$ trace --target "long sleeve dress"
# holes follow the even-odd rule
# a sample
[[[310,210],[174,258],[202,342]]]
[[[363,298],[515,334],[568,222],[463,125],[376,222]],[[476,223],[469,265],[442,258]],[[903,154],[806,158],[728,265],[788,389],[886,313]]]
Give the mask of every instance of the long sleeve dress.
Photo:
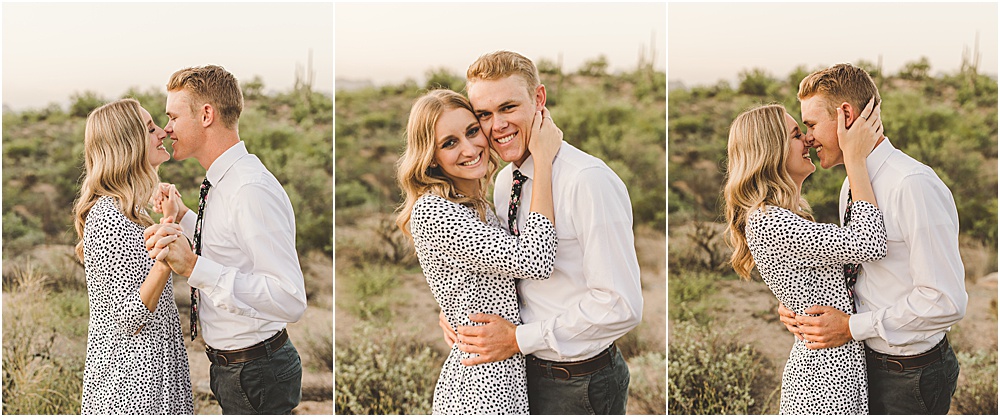
[[[853,205],[851,223],[844,227],[809,221],[784,208],[769,206],[751,213],[746,228],[748,246],[764,281],[782,304],[797,314],[814,305],[832,306],[848,314],[852,314],[854,301],[848,293],[843,267],[844,263],[860,263],[880,259],[886,255],[886,234],[882,214],[875,206],[860,200]],[[823,349],[808,349],[804,341],[795,339],[782,376],[780,414],[868,414],[867,375],[863,342],[852,340],[839,347]]]
[[[474,210],[435,195],[427,194],[418,199],[412,210],[410,226],[419,262],[432,292],[451,327],[475,325],[467,317],[474,313],[496,314],[516,325],[520,324],[515,279],[546,279],[552,273],[557,244],[554,226],[545,216],[533,212],[528,215],[527,222],[519,237],[512,236],[502,227],[494,213],[488,211],[487,222],[482,222]],[[528,403],[524,356],[519,353],[505,360],[468,367],[460,363],[461,359],[477,356],[460,350],[455,344],[445,362],[434,391],[433,414],[528,414]]]
[[[193,414],[192,391],[188,360],[181,333],[179,315],[172,289],[172,278],[167,281],[154,312],[150,312],[139,297],[139,288],[154,264],[144,246],[143,227],[129,220],[117,206],[115,199],[105,196],[98,199],[86,218],[84,232],[84,257],[90,314],[81,414]]]

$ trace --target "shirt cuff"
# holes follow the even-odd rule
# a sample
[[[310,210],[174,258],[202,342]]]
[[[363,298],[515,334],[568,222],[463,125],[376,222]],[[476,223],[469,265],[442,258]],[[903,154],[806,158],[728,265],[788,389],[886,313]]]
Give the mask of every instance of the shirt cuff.
[[[542,322],[535,322],[537,323],[524,324],[517,326],[515,332],[517,345],[522,354],[527,355],[546,348],[542,334]]]
[[[223,273],[224,266],[207,258],[199,255],[188,280],[190,286],[205,292],[205,296],[210,297],[216,287]]]
[[[863,341],[867,339],[879,337],[875,330],[873,312],[865,312],[851,315],[849,318],[849,327],[853,339],[859,341]]]

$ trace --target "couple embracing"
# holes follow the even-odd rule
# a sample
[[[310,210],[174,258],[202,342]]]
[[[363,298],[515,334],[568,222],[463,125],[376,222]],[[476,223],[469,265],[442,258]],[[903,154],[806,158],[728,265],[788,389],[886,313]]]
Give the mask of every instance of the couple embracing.
[[[225,414],[289,414],[301,398],[301,361],[284,327],[300,318],[306,309],[304,283],[295,248],[295,222],[292,207],[283,187],[239,138],[238,122],[244,101],[237,79],[219,65],[185,68],[174,73],[167,84],[166,128],[160,129],[136,99],[122,99],[97,108],[88,116],[84,138],[85,173],[74,213],[78,237],[77,254],[84,263],[90,308],[90,318],[81,410],[83,414],[191,414],[193,410],[189,364],[173,292],[172,275],[185,277],[191,286],[191,337],[202,334],[211,366],[211,389]],[[196,212],[185,207],[174,185],[159,182],[157,167],[171,158],[162,145],[168,134],[173,139],[174,159],[195,158],[206,171]],[[156,225],[147,211],[147,201],[165,216]]]
[[[869,74],[854,65],[842,64],[812,73],[800,82],[798,94],[805,133],[781,105],[761,106],[737,116],[729,132],[727,181],[725,191],[728,242],[735,249],[731,262],[738,275],[748,280],[754,266],[779,301],[779,318],[796,338],[782,376],[780,413],[791,414],[947,414],[960,370],[946,333],[964,316],[967,302],[963,267],[958,248],[959,219],[952,194],[932,169],[896,149],[882,133],[879,92]],[[823,169],[844,163],[847,173],[840,195],[841,226],[815,222],[801,193],[802,183],[816,168],[807,151],[815,147]]]
[[[546,110],[546,92],[532,61],[515,52],[499,51],[481,56],[467,71],[467,97],[448,90],[433,90],[413,103],[406,131],[406,149],[397,166],[397,179],[405,197],[396,224],[411,238],[428,284],[441,309],[439,324],[451,348],[433,394],[434,414],[625,414],[629,379],[628,368],[614,341],[636,326],[641,319],[642,299],[632,226],[631,204],[624,184],[605,163],[562,141],[562,134]],[[501,159],[510,163],[497,174],[491,205],[487,193]]]

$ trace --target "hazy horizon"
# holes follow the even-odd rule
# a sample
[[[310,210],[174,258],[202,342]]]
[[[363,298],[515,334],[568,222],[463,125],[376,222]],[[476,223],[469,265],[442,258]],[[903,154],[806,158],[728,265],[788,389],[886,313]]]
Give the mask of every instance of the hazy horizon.
[[[931,65],[931,74],[956,72],[960,68],[964,48],[972,54],[978,36],[980,58],[979,73],[996,76],[998,65],[997,3],[909,3],[902,7],[900,3],[736,3],[705,3],[699,4],[680,3],[668,5],[668,80],[690,86],[715,84],[720,80],[735,81],[740,71],[761,68],[782,79],[800,65],[812,70],[838,63],[864,60],[875,63],[881,59],[884,71],[895,74],[906,64],[927,57]]]
[[[423,81],[428,70],[444,68],[458,75],[464,75],[468,65],[482,54],[502,49],[516,51],[537,62],[542,59],[561,61],[564,71],[576,71],[583,63],[605,55],[611,72],[635,70],[641,52],[648,58],[652,48],[655,69],[666,70],[666,3],[473,3],[406,3],[396,4],[374,3],[369,4],[336,4],[336,76],[338,80],[369,81],[374,84],[401,83],[408,79]],[[502,34],[490,29],[504,27]]]
[[[117,98],[134,86],[142,91],[165,88],[166,81],[173,72],[184,67],[209,64],[221,65],[243,82],[259,75],[266,91],[287,91],[295,85],[297,67],[307,72],[310,50],[312,54],[313,90],[333,94],[333,3],[304,3],[286,4],[262,3],[3,3],[3,76],[2,101],[4,106],[18,111],[31,108],[42,108],[53,102],[65,107],[72,94],[93,90],[107,99]],[[195,40],[207,40],[215,43],[198,44]]]

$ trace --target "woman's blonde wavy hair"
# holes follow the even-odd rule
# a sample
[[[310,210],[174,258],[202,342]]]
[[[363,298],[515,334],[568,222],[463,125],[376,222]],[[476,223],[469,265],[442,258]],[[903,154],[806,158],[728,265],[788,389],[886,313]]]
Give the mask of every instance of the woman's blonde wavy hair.
[[[144,227],[153,224],[153,220],[144,209],[159,181],[157,173],[148,161],[148,150],[149,144],[139,102],[133,99],[121,99],[104,105],[92,111],[87,119],[85,131],[84,146],[85,171],[82,180],[80,193],[74,208],[75,228],[79,238],[76,248],[77,257],[83,262],[83,243],[85,222],[89,212],[100,196],[114,197],[121,210],[128,219]]]
[[[455,92],[444,89],[431,91],[418,99],[411,108],[406,131],[406,149],[396,165],[397,182],[406,200],[397,208],[396,224],[408,238],[413,239],[409,229],[412,209],[417,200],[424,194],[431,193],[472,208],[478,213],[481,220],[486,221],[486,213],[492,207],[485,194],[499,165],[499,158],[493,150],[489,150],[488,172],[480,182],[480,186],[476,195],[466,196],[459,194],[453,182],[440,167],[431,167],[436,147],[435,125],[445,111],[453,109],[465,109],[474,115],[473,108],[467,98]]]
[[[726,221],[727,219],[726,241],[734,250],[730,263],[742,279],[748,280],[755,264],[746,241],[745,230],[748,215],[758,208],[769,205],[785,208],[809,220],[814,220],[808,203],[801,197],[799,187],[793,180],[786,167],[789,144],[784,107],[776,103],[750,109],[737,116],[729,129],[727,179],[724,191]]]

